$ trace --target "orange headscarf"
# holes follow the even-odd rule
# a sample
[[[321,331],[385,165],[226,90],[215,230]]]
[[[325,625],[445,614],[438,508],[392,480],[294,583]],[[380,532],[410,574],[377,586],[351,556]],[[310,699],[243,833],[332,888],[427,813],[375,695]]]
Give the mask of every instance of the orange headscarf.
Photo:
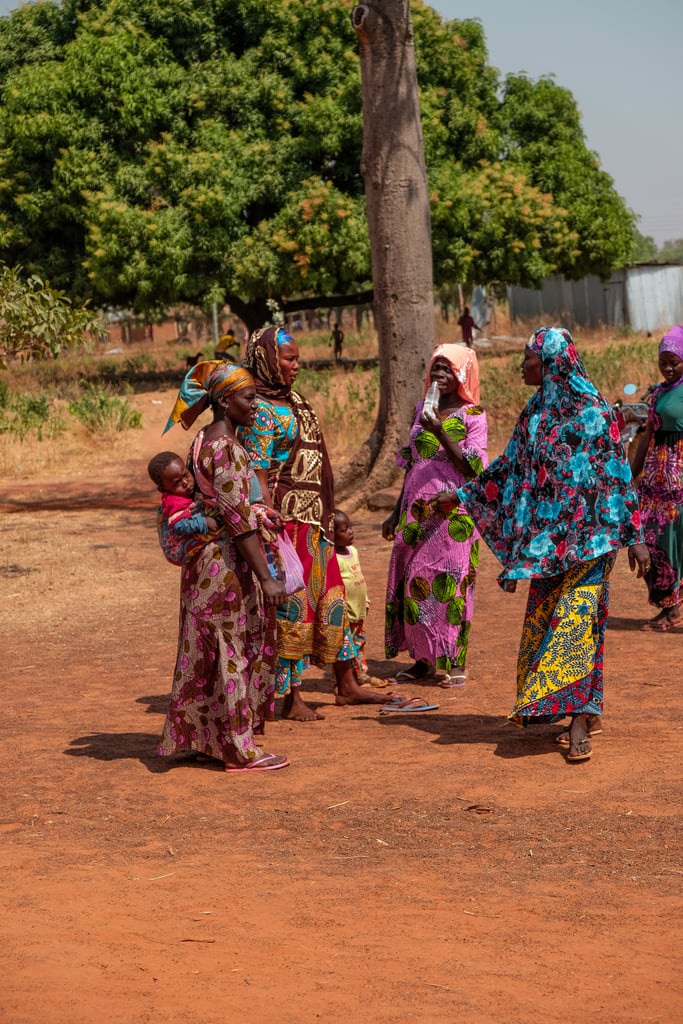
[[[458,390],[460,395],[465,401],[478,406],[480,402],[480,386],[477,356],[474,350],[462,344],[441,344],[435,348],[431,355],[427,370],[425,385],[425,395],[431,382],[430,375],[432,367],[437,358],[441,357],[449,363],[459,386]]]

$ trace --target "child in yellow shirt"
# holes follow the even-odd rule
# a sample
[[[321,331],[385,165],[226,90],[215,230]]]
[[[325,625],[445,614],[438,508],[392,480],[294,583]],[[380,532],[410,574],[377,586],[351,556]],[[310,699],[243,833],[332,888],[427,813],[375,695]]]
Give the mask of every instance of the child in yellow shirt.
[[[365,652],[366,640],[365,621],[369,604],[366,583],[362,570],[357,549],[353,546],[354,534],[352,524],[348,516],[343,511],[336,509],[334,515],[334,546],[341,574],[345,587],[347,608],[355,654],[355,661],[358,679],[361,684],[381,688],[386,687],[391,680],[379,678],[369,675]]]

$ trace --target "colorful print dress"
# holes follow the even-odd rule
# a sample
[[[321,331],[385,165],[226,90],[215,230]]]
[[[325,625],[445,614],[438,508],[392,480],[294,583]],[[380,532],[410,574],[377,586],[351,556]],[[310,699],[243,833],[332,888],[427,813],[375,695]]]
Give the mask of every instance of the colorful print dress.
[[[191,749],[230,763],[244,763],[259,755],[254,736],[261,734],[274,704],[275,612],[263,606],[261,591],[232,540],[257,529],[256,519],[249,504],[250,468],[247,453],[239,444],[226,437],[203,444],[203,430],[193,445],[195,477],[201,481],[208,514],[215,505],[222,515],[223,529],[217,538],[205,544],[181,569],[179,644],[171,697],[159,752],[164,756]]]
[[[674,608],[681,602],[681,580],[683,573],[683,382],[670,389],[659,389],[653,396],[651,407],[656,426],[651,446],[646,457],[643,474],[638,486],[645,541],[650,551],[651,569],[645,576],[650,603],[661,608]]]
[[[302,673],[310,663],[322,665],[353,658],[353,651],[348,642],[348,622],[344,587],[333,545],[327,538],[319,522],[307,522],[297,518],[290,518],[283,509],[286,530],[302,563],[306,588],[289,596],[285,604],[277,608],[277,639],[276,690],[279,696],[288,694],[293,686],[300,686]],[[291,448],[298,435],[299,424],[291,404],[286,401],[258,399],[255,423],[249,428],[240,428],[239,435],[249,453],[253,468],[268,471],[271,493],[275,494],[279,471],[289,458]],[[292,494],[291,510],[304,518],[317,507],[302,495],[303,501],[297,506],[297,495]],[[322,460],[311,460],[309,471],[314,474],[321,472]]]
[[[417,407],[407,447],[398,452],[397,464],[406,469],[399,519],[392,551],[387,584],[385,650],[388,659],[407,649],[415,660],[426,659],[433,667],[447,671],[465,665],[474,603],[474,588],[479,560],[478,540],[472,517],[461,507],[446,516],[435,512],[430,503],[440,492],[453,490],[465,483],[465,477],[452,463],[435,435],[420,424],[423,401]],[[475,473],[479,473],[487,463],[487,426],[485,412],[478,406],[466,405],[443,416],[444,427],[449,436],[460,444],[464,456]]]
[[[459,489],[459,495],[472,516],[482,536],[503,566],[499,581],[504,590],[514,590],[519,580],[531,580],[518,660],[517,697],[509,718],[517,725],[552,722],[576,713],[601,714],[603,705],[603,656],[605,627],[608,613],[609,577],[618,550],[642,540],[637,498],[613,410],[589,379],[568,330],[543,327],[535,332],[530,348],[540,354],[543,365],[543,382],[520,416],[505,450],[478,478]]]

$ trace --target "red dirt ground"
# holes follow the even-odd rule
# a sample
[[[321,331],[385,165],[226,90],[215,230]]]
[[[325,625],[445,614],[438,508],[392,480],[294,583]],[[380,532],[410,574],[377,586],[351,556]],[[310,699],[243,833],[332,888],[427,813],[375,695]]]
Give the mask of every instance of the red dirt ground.
[[[637,631],[648,611],[642,586],[630,576],[622,555],[615,571],[606,658],[606,728],[589,763],[569,766],[547,730],[521,732],[504,723],[513,698],[515,662],[525,594],[504,595],[495,584],[496,564],[485,551],[480,572],[467,687],[455,693],[418,685],[403,688],[440,704],[438,712],[381,718],[375,708],[335,708],[328,683],[318,669],[307,673],[308,699],[326,713],[317,725],[277,721],[268,729],[268,747],[292,758],[287,771],[240,777],[156,757],[175,653],[178,575],[158,551],[146,460],[161,444],[157,422],[141,436],[138,455],[124,464],[109,459],[85,477],[56,476],[1,489],[4,683],[3,802],[0,814],[3,944],[0,1018],[7,1024],[166,1024],[345,1022],[464,1021],[468,1024],[677,1022],[683,1019],[680,823],[683,630],[660,635]],[[370,669],[384,675],[399,666],[381,662],[383,593],[389,549],[379,534],[380,514],[355,515],[356,537],[371,590]]]

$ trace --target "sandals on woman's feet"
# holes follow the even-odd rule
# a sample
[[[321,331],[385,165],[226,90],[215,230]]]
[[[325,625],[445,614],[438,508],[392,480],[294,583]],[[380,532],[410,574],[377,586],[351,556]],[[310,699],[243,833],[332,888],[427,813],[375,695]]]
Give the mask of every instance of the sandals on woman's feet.
[[[240,771],[250,771],[250,772],[275,770],[287,767],[290,763],[286,757],[277,755],[270,753],[264,753],[252,760],[242,764],[230,763],[226,763],[225,767],[225,771],[230,773]]]
[[[587,730],[587,738],[590,739],[603,733],[603,726],[600,716],[594,716],[594,724],[589,724]],[[565,747],[570,747],[570,728],[567,727],[554,736],[554,742],[559,745]]]
[[[592,748],[588,736],[586,736],[576,744],[571,744],[567,756],[567,761],[575,763],[585,761],[591,758],[592,754]]]
[[[670,630],[678,619],[678,615],[675,620],[671,618],[671,609],[665,608],[660,611],[654,618],[645,623],[641,627],[641,631],[647,631],[664,632]]]
[[[444,689],[461,688],[465,686],[468,677],[463,673],[461,674],[446,674],[439,682],[439,686]]]
[[[422,680],[426,678],[432,674],[431,666],[425,661],[418,661],[408,669],[399,671],[394,677],[396,682],[412,682]]]

